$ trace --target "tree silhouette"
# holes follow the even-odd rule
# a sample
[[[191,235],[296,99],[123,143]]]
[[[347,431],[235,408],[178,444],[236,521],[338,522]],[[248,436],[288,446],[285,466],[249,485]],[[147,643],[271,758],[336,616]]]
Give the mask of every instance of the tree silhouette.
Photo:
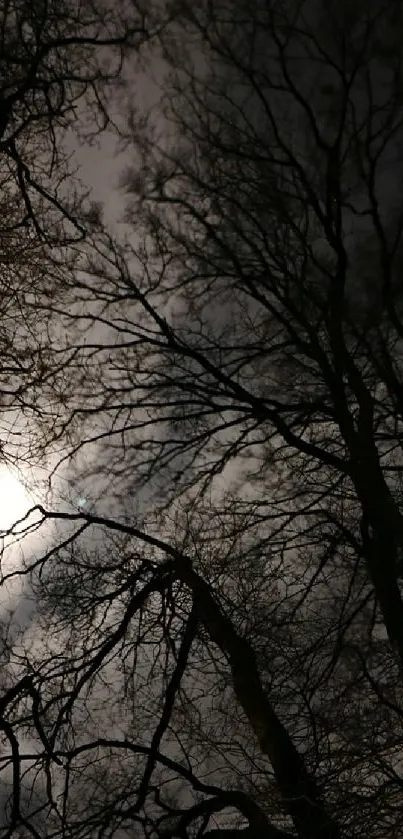
[[[9,574],[28,578],[37,606],[31,629],[12,650],[13,671],[3,701],[4,768],[14,771],[8,830],[43,835],[22,804],[21,785],[35,784],[51,836],[127,836],[244,839],[324,839],[397,836],[402,828],[402,679],[403,649],[401,467],[401,198],[401,9],[379,3],[204,2],[168,10],[175,20],[159,34],[157,56],[164,61],[161,101],[145,116],[127,106],[126,153],[133,156],[122,181],[126,195],[125,229],[119,240],[95,216],[87,221],[87,239],[52,257],[58,272],[64,266],[61,301],[45,304],[67,341],[45,385],[57,415],[47,429],[49,451],[60,447],[59,467],[80,479],[90,499],[88,506],[37,505],[26,523],[26,534],[46,532],[44,544]]]
[[[137,48],[157,31],[156,16],[144,11],[135,3],[121,3],[117,8],[109,3],[73,2],[66,5],[58,0],[39,2],[32,0],[11,0],[5,3],[0,18],[1,53],[0,122],[1,155],[16,188],[24,198],[17,223],[23,228],[31,223],[38,235],[51,243],[57,243],[61,236],[67,239],[84,235],[85,226],[77,216],[78,196],[74,194],[68,155],[63,141],[67,129],[73,125],[78,135],[87,139],[97,137],[111,122],[111,96],[122,80],[122,70],[128,49]]]

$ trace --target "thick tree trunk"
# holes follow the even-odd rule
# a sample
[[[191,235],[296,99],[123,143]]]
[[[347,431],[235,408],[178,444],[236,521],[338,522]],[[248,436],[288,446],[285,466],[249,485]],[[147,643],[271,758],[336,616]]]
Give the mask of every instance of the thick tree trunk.
[[[372,453],[367,462],[361,463],[355,468],[354,484],[363,509],[362,536],[369,571],[391,644],[397,653],[403,669],[403,601],[398,583],[397,570],[399,548],[403,548],[403,518],[386,484],[377,456]]]
[[[182,560],[177,563],[178,575],[192,591],[196,612],[208,631],[211,638],[228,658],[231,669],[235,694],[259,742],[262,751],[270,760],[284,805],[291,817],[300,839],[340,839],[340,829],[326,809],[316,782],[310,775],[291,738],[276,714],[262,686],[254,653],[249,643],[236,632],[231,622],[222,612],[215,600],[208,584],[202,580],[186,561]]]

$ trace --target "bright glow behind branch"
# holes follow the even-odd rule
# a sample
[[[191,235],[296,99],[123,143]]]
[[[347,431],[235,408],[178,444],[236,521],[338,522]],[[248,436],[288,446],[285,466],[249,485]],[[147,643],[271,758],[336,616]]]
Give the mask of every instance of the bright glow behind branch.
[[[5,465],[0,467],[0,532],[11,528],[14,523],[22,518],[34,504],[31,496],[19,478],[17,473]]]

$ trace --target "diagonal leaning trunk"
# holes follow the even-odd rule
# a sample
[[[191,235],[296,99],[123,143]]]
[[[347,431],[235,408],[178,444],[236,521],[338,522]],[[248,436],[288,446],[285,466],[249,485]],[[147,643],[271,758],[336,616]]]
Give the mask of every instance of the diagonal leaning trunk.
[[[192,591],[195,610],[211,638],[228,658],[231,669],[235,694],[259,742],[262,751],[270,760],[284,805],[292,820],[298,835],[302,839],[341,839],[340,828],[327,811],[316,781],[308,772],[302,758],[273,708],[261,683],[255,656],[250,644],[236,632],[231,622],[222,612],[215,600],[209,585],[195,572],[186,560],[180,559],[175,563],[178,576]]]

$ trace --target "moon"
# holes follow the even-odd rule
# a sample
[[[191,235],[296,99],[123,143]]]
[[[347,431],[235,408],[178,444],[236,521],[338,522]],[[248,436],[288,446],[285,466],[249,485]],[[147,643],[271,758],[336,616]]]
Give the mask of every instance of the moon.
[[[0,532],[9,530],[18,521],[23,518],[28,511],[34,504],[33,499],[16,472],[6,465],[0,466]]]

